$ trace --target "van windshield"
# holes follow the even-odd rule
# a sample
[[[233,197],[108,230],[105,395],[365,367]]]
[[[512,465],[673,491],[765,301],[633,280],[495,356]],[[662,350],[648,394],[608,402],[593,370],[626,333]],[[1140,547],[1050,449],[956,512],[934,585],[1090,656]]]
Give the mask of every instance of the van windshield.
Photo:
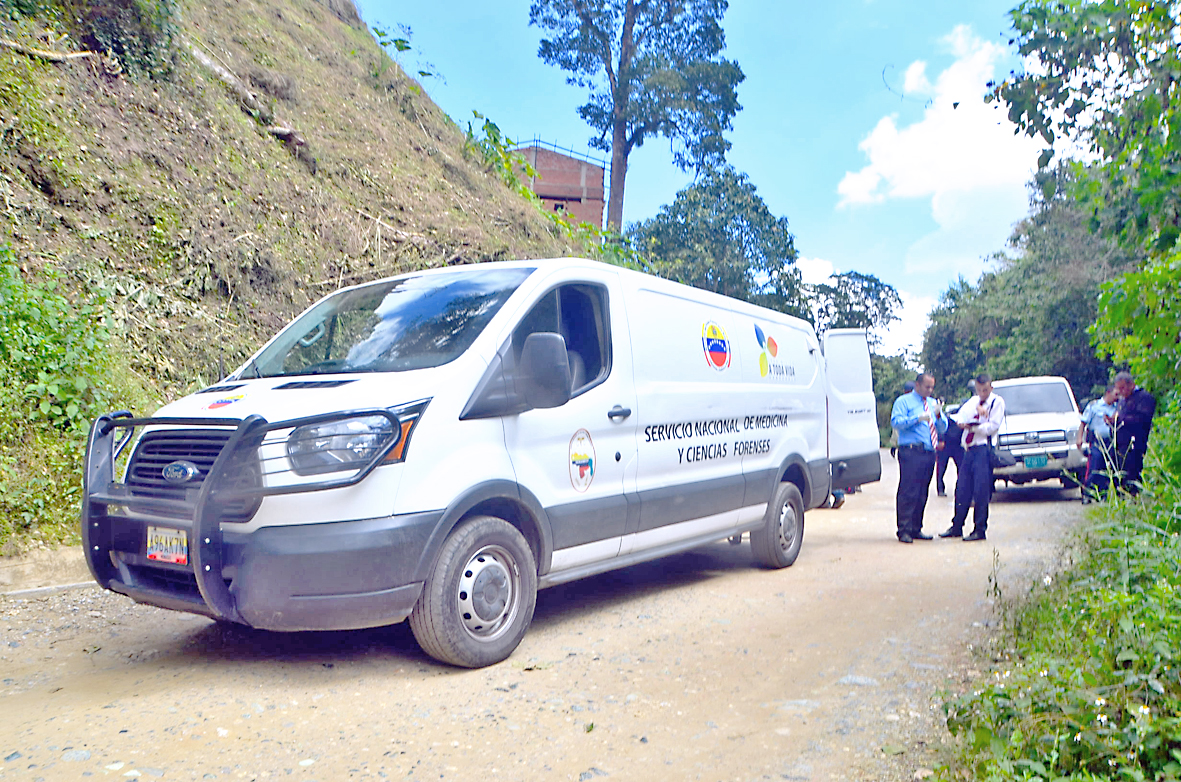
[[[1004,399],[1006,415],[1012,415],[1042,413],[1058,413],[1075,412],[1067,387],[1061,383],[1039,383],[1026,385],[999,387],[994,387],[993,391]]]
[[[367,285],[330,296],[302,315],[253,361],[240,375],[245,378],[297,375],[404,371],[441,366],[452,361],[465,351],[534,268],[484,269],[479,268],[447,273],[411,276]]]

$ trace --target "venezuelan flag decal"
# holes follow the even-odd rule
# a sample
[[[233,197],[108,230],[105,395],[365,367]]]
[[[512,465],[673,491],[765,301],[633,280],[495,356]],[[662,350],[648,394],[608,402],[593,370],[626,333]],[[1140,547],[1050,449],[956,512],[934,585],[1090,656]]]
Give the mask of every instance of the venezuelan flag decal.
[[[732,349],[724,329],[713,321],[707,321],[702,328],[702,339],[704,352],[710,366],[719,371],[724,370],[730,366],[732,358]]]

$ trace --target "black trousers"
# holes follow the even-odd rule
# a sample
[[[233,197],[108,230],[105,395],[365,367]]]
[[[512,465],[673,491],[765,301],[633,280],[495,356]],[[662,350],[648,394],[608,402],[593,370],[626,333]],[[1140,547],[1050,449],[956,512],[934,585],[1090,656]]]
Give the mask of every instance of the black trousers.
[[[942,494],[946,493],[945,479],[948,463],[953,460],[957,467],[957,477],[959,472],[962,458],[962,452],[959,448],[953,449],[945,447],[944,449],[937,452],[937,461],[935,475],[937,493]]]
[[[1133,495],[1138,494],[1140,488],[1141,476],[1145,454],[1145,450],[1140,448],[1138,443],[1134,441],[1129,444],[1116,444],[1118,464],[1120,475],[1117,483],[1118,487]]]
[[[1110,476],[1116,469],[1116,456],[1113,445],[1110,440],[1105,440],[1093,437],[1087,437],[1090,447],[1087,464],[1087,473],[1083,489],[1085,496],[1095,494],[1104,495],[1110,484]]]
[[[993,477],[990,459],[990,448],[986,446],[967,447],[959,465],[961,470],[957,477],[953,519],[950,527],[958,532],[962,530],[970,506],[975,502],[973,532],[984,534],[987,527],[990,500],[993,488]]]
[[[914,535],[922,531],[923,519],[936,459],[935,451],[920,448],[900,447],[897,452],[900,472],[899,483],[896,498],[897,534]]]

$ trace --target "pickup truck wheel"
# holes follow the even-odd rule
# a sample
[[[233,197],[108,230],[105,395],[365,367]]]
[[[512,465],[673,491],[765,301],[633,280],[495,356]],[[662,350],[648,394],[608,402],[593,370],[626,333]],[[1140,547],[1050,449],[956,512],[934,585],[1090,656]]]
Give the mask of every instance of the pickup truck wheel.
[[[758,564],[771,568],[783,568],[792,565],[798,556],[802,543],[804,527],[804,515],[803,500],[798,488],[792,483],[784,482],[779,485],[767,510],[763,526],[753,529],[750,535],[752,552]]]
[[[536,603],[537,575],[534,555],[521,533],[505,520],[489,516],[478,516],[460,524],[445,541],[409,619],[411,629],[421,648],[436,660],[471,669],[503,661],[516,649],[530,624]]]

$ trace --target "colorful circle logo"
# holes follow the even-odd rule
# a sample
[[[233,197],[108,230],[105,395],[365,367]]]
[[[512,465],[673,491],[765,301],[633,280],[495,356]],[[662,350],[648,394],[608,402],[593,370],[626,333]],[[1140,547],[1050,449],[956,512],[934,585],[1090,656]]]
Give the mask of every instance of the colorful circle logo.
[[[716,370],[721,371],[729,367],[732,359],[732,350],[724,329],[714,321],[707,321],[702,328],[702,339],[705,355],[710,366]]]
[[[591,437],[588,431],[584,429],[579,429],[570,440],[569,449],[569,463],[570,479],[574,489],[579,492],[584,492],[588,490],[593,480],[595,471],[595,451]]]
[[[761,376],[766,377],[770,370],[770,359],[777,357],[778,347],[776,341],[764,333],[760,327],[756,323],[755,328],[756,338],[763,352],[760,356],[759,364]]]

